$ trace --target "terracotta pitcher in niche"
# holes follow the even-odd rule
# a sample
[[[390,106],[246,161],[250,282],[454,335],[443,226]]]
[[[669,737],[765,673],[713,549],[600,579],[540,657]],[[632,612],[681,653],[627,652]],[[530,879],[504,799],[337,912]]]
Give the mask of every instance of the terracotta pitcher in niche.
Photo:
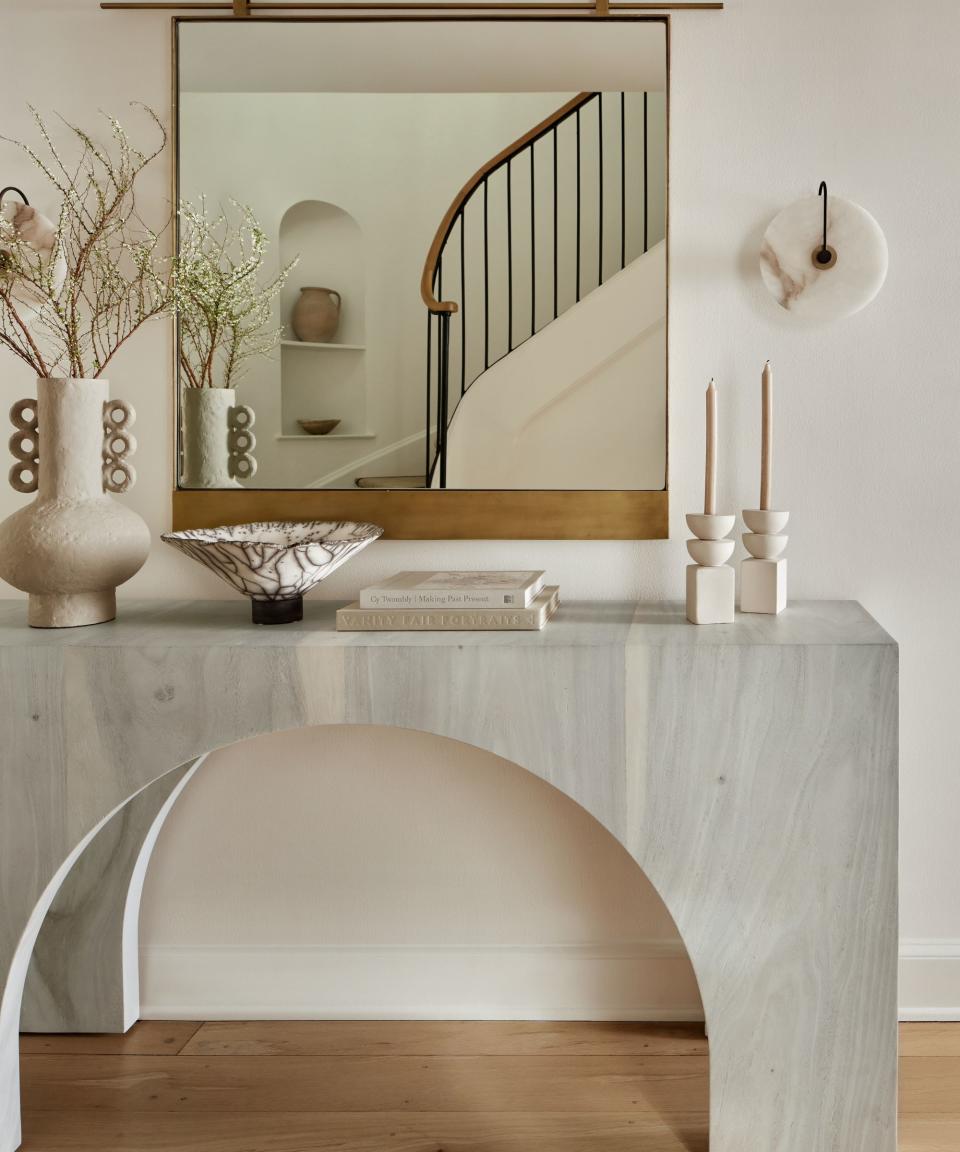
[[[323,287],[304,287],[299,290],[301,294],[292,311],[291,321],[294,332],[298,339],[303,342],[320,343],[331,341],[337,332],[340,318],[341,296],[337,291]]]

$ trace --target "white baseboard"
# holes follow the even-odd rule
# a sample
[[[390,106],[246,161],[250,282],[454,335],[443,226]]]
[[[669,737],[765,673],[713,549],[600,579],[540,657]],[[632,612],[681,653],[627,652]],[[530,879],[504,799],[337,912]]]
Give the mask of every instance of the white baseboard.
[[[900,987],[899,991],[900,1019],[907,1021],[960,1021],[960,939],[910,939],[901,941],[900,954]]]
[[[645,941],[623,946],[471,948],[238,948],[148,947],[141,950],[141,1017],[147,1019],[584,1019],[701,1020],[703,1016],[697,986],[683,947],[675,941]]]
[[[146,947],[141,950],[141,1017],[148,1019],[543,1019],[702,1020],[699,993],[684,948],[676,941],[647,940],[627,945],[474,948],[360,947],[302,948]],[[960,1020],[960,939],[915,939],[900,942],[900,1020]]]

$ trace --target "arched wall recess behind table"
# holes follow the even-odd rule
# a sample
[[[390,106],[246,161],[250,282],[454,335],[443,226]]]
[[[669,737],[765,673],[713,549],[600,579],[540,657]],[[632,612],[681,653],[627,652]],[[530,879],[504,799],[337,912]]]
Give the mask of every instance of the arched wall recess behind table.
[[[340,424],[324,437],[309,437],[316,442],[307,457],[308,446],[281,440],[278,452],[301,451],[302,457],[296,466],[302,482],[307,485],[329,470],[330,454],[324,450],[342,436],[376,436],[371,427],[370,377],[366,344],[368,298],[366,280],[367,253],[361,223],[343,207],[323,200],[309,199],[292,204],[279,219],[278,249],[280,267],[297,260],[280,297],[281,321],[284,328],[280,355],[282,420],[279,435],[306,437],[298,420],[340,419]],[[303,342],[294,331],[293,314],[303,288],[326,288],[339,296],[339,322],[336,332],[323,342]]]

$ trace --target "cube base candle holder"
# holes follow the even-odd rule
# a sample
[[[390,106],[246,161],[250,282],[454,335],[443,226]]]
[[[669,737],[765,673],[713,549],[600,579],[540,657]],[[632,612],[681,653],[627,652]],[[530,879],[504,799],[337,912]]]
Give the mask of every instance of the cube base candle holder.
[[[787,606],[787,560],[781,556],[786,547],[789,538],[781,533],[789,518],[789,513],[765,509],[754,509],[741,512],[748,531],[743,534],[743,544],[751,556],[741,563],[741,581],[740,604],[741,611],[750,613],[779,614]]]
[[[693,624],[731,623],[734,619],[735,603],[735,570],[726,563],[733,551],[735,541],[726,539],[736,520],[731,514],[687,514],[687,523],[695,538],[687,541],[687,549],[695,563],[688,566],[686,572],[686,618]]]

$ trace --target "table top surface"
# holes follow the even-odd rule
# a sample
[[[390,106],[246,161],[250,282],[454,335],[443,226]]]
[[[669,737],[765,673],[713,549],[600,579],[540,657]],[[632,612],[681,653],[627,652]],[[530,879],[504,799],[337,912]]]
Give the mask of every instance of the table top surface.
[[[35,629],[27,627],[25,600],[0,601],[0,648],[48,647],[79,648],[147,647],[176,648],[238,646],[265,648],[334,647],[521,647],[631,646],[874,645],[895,645],[888,633],[856,601],[812,601],[792,603],[778,616],[738,613],[734,624],[698,626],[687,623],[683,605],[674,602],[576,601],[562,603],[556,615],[542,631],[336,632],[335,611],[343,602],[306,599],[302,622],[272,626],[253,626],[247,599],[228,600],[120,600],[117,620],[98,625],[68,629]]]

